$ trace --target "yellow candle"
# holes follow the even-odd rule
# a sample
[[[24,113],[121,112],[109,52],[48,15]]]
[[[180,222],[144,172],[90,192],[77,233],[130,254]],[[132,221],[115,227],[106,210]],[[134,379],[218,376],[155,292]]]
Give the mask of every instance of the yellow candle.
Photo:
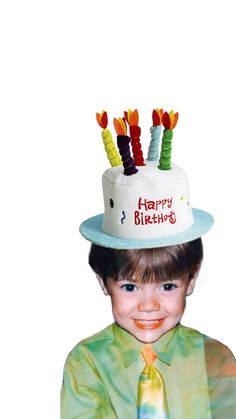
[[[107,156],[112,167],[122,165],[122,161],[113,141],[112,135],[109,129],[107,129],[108,120],[107,117],[107,113],[104,111],[102,111],[101,114],[97,113],[96,116],[97,121],[100,127],[103,128],[102,133],[103,142]]]
[[[114,143],[111,132],[106,128],[102,130],[102,134],[103,142],[107,155],[108,158],[112,167],[122,165],[122,162]]]

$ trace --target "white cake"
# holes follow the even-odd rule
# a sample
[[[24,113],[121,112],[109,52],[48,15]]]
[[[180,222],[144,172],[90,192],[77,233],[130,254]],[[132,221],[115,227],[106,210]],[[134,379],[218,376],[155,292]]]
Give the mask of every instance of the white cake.
[[[190,228],[194,221],[189,196],[188,180],[184,171],[174,164],[171,170],[159,170],[156,165],[138,166],[138,172],[130,177],[123,174],[124,168],[120,166],[110,168],[104,172],[102,180],[105,211],[103,220],[102,231],[107,234],[118,238],[147,239],[169,236],[182,232]]]

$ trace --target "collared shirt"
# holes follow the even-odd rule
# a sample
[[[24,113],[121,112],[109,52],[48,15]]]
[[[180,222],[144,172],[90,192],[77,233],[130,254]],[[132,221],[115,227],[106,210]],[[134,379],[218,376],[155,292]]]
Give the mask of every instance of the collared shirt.
[[[102,331],[89,338],[82,341],[73,349],[66,360],[61,397],[61,419],[137,419],[137,389],[139,376],[144,367],[144,362],[141,352],[143,345],[129,333],[114,323]],[[178,324],[176,327],[159,338],[152,346],[157,356],[154,365],[160,372],[165,382],[170,419],[236,419],[236,365],[234,357],[228,348],[219,342],[196,331]]]

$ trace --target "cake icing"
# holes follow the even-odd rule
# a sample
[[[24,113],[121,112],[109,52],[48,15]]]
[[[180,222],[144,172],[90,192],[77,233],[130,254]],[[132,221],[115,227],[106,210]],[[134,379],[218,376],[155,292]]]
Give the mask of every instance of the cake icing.
[[[131,176],[125,176],[121,166],[114,167],[105,171],[102,178],[104,205],[105,209],[102,227],[103,232],[112,236],[122,238],[143,239],[163,237],[176,234],[186,230],[191,227],[194,221],[190,204],[188,182],[185,172],[178,165],[173,165],[171,170],[161,170],[153,164],[146,166],[138,167],[138,172]]]

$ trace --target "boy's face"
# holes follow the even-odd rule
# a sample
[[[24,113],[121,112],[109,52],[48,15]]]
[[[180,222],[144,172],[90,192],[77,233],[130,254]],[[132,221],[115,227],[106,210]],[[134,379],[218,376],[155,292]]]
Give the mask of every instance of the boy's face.
[[[127,281],[123,280],[117,281],[108,278],[108,284],[104,291],[111,296],[113,315],[115,320],[118,325],[133,335],[135,338],[144,343],[151,343],[156,341],[164,334],[178,324],[184,312],[186,301],[186,296],[192,292],[194,287],[195,279],[188,280],[190,275],[186,274],[177,279],[155,283],[149,283],[145,284],[138,282]]]

